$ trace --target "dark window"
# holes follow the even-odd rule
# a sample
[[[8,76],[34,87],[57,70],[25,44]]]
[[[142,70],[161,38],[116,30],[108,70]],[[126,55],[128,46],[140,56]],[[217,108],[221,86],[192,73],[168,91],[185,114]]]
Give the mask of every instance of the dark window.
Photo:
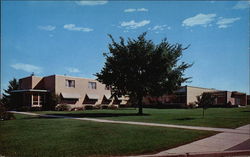
[[[75,80],[66,80],[65,85],[67,87],[71,87],[75,88]]]
[[[91,89],[96,89],[96,82],[88,82],[88,88]]]

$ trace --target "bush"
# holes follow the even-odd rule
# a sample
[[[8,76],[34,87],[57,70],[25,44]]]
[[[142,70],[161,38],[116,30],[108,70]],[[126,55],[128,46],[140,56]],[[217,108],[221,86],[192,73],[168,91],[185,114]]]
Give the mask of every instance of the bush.
[[[198,106],[199,105],[194,102],[190,102],[187,107],[190,109],[197,108]]]
[[[104,109],[108,109],[108,105],[102,105],[101,108]]]
[[[22,106],[18,108],[18,111],[30,111],[31,109],[31,107],[29,106]]]
[[[118,105],[111,105],[107,107],[109,108],[107,109],[118,109]]]
[[[93,106],[93,109],[101,109],[101,104],[97,104]]]
[[[16,118],[14,116],[13,113],[7,112],[5,106],[4,108],[3,104],[0,104],[0,120],[11,120]]]
[[[66,104],[58,104],[57,106],[56,104],[55,110],[58,111],[66,111],[70,110],[70,107]]]
[[[90,110],[94,109],[93,105],[85,105],[85,110]]]
[[[75,107],[71,108],[71,111],[79,111],[84,110],[84,107],[82,106],[77,106],[79,107]]]

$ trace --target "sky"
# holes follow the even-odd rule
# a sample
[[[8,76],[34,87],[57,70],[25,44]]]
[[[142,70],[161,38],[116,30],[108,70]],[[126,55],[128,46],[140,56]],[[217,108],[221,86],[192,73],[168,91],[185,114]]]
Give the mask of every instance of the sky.
[[[108,43],[111,42],[108,36],[109,33],[118,41],[120,36],[126,38],[135,38],[143,32],[147,32],[146,38],[151,40],[157,44],[165,37],[171,44],[180,43],[185,47],[190,45],[188,49],[184,51],[180,61],[191,63],[194,65],[185,72],[185,77],[192,77],[189,83],[183,83],[186,85],[250,93],[249,84],[249,11],[250,1],[130,1],[45,1],[41,2],[37,1],[2,1],[1,28],[2,26],[1,41],[1,90],[6,89],[8,85],[8,81],[14,78],[19,79],[31,75],[32,71],[36,76],[44,76],[56,74],[89,78],[95,78],[94,74],[100,71],[105,63],[104,52],[108,52]]]

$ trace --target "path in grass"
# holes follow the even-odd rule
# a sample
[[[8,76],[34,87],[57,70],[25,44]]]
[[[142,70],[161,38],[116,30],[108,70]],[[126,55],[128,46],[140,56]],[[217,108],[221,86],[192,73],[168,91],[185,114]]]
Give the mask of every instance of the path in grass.
[[[173,124],[178,125],[199,126],[221,128],[235,128],[239,127],[243,125],[249,124],[250,120],[250,106],[245,108],[211,108],[206,110],[205,114],[205,118],[202,118],[202,109],[144,109],[145,115],[141,116],[136,115],[137,112],[138,111],[132,108],[128,109],[110,110],[97,110],[75,111],[50,111],[38,112],[44,114],[51,114],[67,116],[74,117],[88,117],[93,118],[114,120],[121,121],[148,122],[152,123]]]
[[[55,157],[59,156],[61,157],[65,156],[69,157],[73,156],[77,157],[84,156],[90,156],[97,155],[101,156],[120,155],[128,155],[135,154],[152,153],[171,148],[202,138],[212,135],[214,132],[191,130],[143,126],[99,123],[87,121],[80,121],[68,119],[54,118],[43,118],[39,117],[15,114],[17,120],[4,121],[0,121],[0,155],[9,156],[15,156],[22,157],[31,156],[35,157],[38,156]]]

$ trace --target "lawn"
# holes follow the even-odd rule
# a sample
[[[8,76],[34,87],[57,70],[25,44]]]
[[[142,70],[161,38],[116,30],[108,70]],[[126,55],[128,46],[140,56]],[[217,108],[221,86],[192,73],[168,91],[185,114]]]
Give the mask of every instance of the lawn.
[[[128,109],[108,110],[97,110],[75,111],[66,112],[58,111],[54,111],[38,112],[45,114],[56,114],[68,116],[79,117],[87,117],[107,119],[115,120],[128,121],[149,122],[169,124],[185,125],[196,126],[215,127],[224,128],[235,128],[240,126],[245,125],[250,123],[250,107],[245,107],[243,108],[210,108],[205,111],[205,116],[206,117],[202,118],[202,109],[153,109],[145,108],[144,111],[145,115],[141,116],[136,115],[137,112],[138,111],[132,108]]]
[[[128,125],[100,123],[68,119],[54,118],[45,118],[30,116],[15,114],[17,120],[0,121],[0,156],[37,157],[61,157],[65,156],[70,157],[99,156],[124,155],[139,154],[152,153],[156,152],[177,146],[202,138],[212,135],[215,132],[189,130],[168,128]]]

